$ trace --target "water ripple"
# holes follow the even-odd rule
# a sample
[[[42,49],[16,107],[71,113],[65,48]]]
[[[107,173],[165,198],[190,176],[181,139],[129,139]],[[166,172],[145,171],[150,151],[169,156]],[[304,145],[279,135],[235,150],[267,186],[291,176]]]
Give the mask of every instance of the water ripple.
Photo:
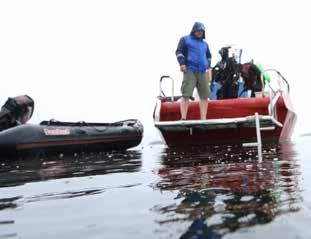
[[[3,161],[0,170],[0,187],[8,187],[21,185],[30,182],[42,181],[52,179],[89,176],[92,175],[100,175],[116,173],[127,173],[139,171],[142,165],[141,158],[141,151],[126,151],[124,152],[109,152],[86,154],[82,154],[51,156],[42,157],[34,156],[29,156],[26,158],[13,159]]]
[[[293,145],[289,142],[278,145],[265,146],[263,154],[264,158],[263,163],[257,160],[256,151],[235,146],[196,147],[179,150],[168,149],[163,153],[161,161],[162,167],[158,170],[159,180],[154,184],[154,188],[164,191],[170,191],[176,193],[174,200],[167,205],[157,205],[153,209],[158,215],[158,222],[162,229],[166,225],[168,230],[178,223],[188,223],[187,229],[179,238],[204,238],[220,238],[227,233],[258,224],[265,224],[270,222],[280,215],[286,213],[292,213],[300,210],[301,199],[299,184],[300,166],[296,159],[296,155],[292,149]]]

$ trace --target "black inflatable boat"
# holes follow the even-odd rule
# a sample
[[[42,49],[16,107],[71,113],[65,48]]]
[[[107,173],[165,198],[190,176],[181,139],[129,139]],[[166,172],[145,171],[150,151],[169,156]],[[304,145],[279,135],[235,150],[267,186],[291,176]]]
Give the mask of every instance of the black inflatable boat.
[[[0,130],[4,129],[0,134],[0,155],[14,155],[37,152],[52,152],[56,153],[71,152],[85,152],[111,150],[124,150],[136,146],[141,142],[143,133],[143,127],[140,121],[131,119],[113,123],[93,123],[79,122],[75,123],[67,122],[61,122],[53,120],[49,121],[44,121],[38,125],[28,124],[24,124],[32,115],[34,103],[30,104],[31,98],[27,96],[23,96],[23,104],[16,102],[16,98],[10,98],[2,108],[0,115]],[[18,104],[19,109],[14,111],[14,110]],[[10,105],[15,105],[15,107],[10,107]]]

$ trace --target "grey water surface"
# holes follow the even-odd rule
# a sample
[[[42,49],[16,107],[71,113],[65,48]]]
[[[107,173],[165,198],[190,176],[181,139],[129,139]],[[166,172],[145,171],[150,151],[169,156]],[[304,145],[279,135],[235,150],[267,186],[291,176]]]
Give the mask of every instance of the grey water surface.
[[[9,158],[0,160],[0,238],[110,238],[272,238],[311,238],[311,230],[308,228],[311,222],[311,173],[310,150],[311,137],[305,136],[291,142],[264,145],[264,162],[258,162],[256,150],[244,149],[237,145],[169,149],[159,142],[151,143],[123,152],[106,152],[90,154],[57,155],[51,156],[36,155],[13,159]]]

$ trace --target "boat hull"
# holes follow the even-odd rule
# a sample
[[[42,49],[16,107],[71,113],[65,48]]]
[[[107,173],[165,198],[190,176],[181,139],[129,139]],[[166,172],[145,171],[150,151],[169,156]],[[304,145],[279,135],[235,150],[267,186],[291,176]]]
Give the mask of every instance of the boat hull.
[[[30,124],[22,125],[0,132],[0,155],[18,155],[28,153],[37,153],[35,152],[52,153],[79,152],[106,151],[107,150],[125,150],[129,148],[137,146],[141,142],[143,134],[143,126],[138,120],[129,120],[116,123],[106,123],[101,124],[95,123],[84,123],[48,122],[44,122],[39,125],[34,125]]]
[[[255,124],[243,124],[235,123],[223,125],[206,125],[198,123],[191,125],[183,125],[183,121],[178,125],[164,127],[158,125],[164,122],[178,122],[180,118],[180,106],[179,102],[172,102],[158,101],[154,116],[156,125],[168,146],[202,145],[215,144],[252,142],[256,140],[256,128]],[[208,106],[208,111],[207,116],[208,120],[217,119],[232,119],[253,116],[256,112],[260,115],[269,115],[268,108],[270,101],[269,97],[258,97],[258,98],[215,100],[209,101]],[[281,123],[283,127],[277,127],[273,130],[266,131],[262,131],[261,135],[263,142],[272,141],[286,140],[291,137],[296,119],[296,115],[293,109],[288,95],[281,95],[276,103],[277,121]],[[199,102],[190,102],[188,111],[187,120],[199,120]]]

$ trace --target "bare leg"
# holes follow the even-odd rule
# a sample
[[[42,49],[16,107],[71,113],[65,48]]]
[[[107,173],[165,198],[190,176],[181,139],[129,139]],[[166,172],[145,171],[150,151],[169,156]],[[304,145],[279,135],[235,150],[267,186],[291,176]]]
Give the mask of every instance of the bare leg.
[[[181,115],[181,119],[185,119],[187,118],[187,114],[189,102],[189,97],[182,96],[180,106]]]
[[[201,99],[199,103],[200,109],[200,114],[201,120],[205,120],[206,118],[208,106],[208,102],[207,99]]]

